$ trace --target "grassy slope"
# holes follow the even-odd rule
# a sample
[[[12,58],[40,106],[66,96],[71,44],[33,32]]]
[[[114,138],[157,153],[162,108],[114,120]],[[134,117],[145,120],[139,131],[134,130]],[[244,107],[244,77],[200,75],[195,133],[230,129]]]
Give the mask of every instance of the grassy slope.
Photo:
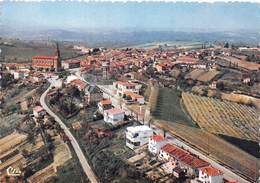
[[[183,124],[190,126],[195,126],[195,125],[190,118],[184,111],[182,107],[180,98],[178,94],[178,91],[170,89],[164,88],[160,88],[159,91],[159,95],[157,101],[156,109],[154,113],[153,114],[156,120],[157,119],[162,120],[171,121]]]

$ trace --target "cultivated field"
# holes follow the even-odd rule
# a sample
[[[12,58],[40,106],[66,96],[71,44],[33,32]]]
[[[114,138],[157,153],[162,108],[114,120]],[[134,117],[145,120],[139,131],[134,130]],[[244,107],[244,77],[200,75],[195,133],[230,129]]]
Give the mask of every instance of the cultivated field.
[[[238,66],[239,67],[249,70],[253,71],[256,70],[256,71],[259,70],[260,66],[260,64],[252,62],[250,62],[243,60],[238,59],[234,57],[228,56],[230,57],[221,57],[221,58],[230,62],[233,64]]]
[[[260,123],[259,119],[260,113],[257,109],[248,106],[221,100],[205,97],[198,96],[188,93],[183,92],[182,95],[183,102],[188,112],[191,116],[194,121],[199,125],[201,129],[204,129],[212,133],[225,135],[243,139],[255,141],[259,141],[260,139],[257,133],[259,128]]]
[[[15,132],[5,137],[0,139],[0,155],[13,148],[19,144],[25,141],[27,136],[23,134],[17,133],[19,132]]]
[[[197,80],[203,82],[208,82],[212,80],[218,75],[220,74],[220,71],[213,70],[207,71],[200,69],[196,69],[192,71],[185,76],[186,79],[190,79]]]

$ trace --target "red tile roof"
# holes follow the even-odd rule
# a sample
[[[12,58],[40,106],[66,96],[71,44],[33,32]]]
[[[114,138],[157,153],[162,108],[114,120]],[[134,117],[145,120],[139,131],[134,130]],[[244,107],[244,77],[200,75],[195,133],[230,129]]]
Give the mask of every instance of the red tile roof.
[[[160,135],[154,135],[150,138],[153,140],[157,142],[163,141],[164,139],[164,137]]]
[[[116,84],[124,86],[129,86],[129,87],[138,85],[135,83],[127,82],[117,81]]]
[[[206,167],[201,169],[202,172],[207,174],[209,176],[218,176],[223,174],[221,171],[213,167]]]
[[[106,99],[101,101],[100,100],[101,105],[111,105],[112,103],[112,101],[108,99]]]
[[[144,98],[144,97],[138,94],[131,92],[127,91],[123,93],[128,96],[129,96],[133,99]]]
[[[81,90],[86,88],[87,87],[87,83],[79,79],[74,79],[76,80],[71,81],[71,85],[74,85],[80,88]]]
[[[113,115],[116,114],[123,113],[125,112],[121,109],[117,108],[111,108],[113,109],[106,110],[103,112],[108,113]]]
[[[34,111],[38,113],[42,111],[44,111],[44,110],[41,106],[37,106],[33,108],[33,112]]]
[[[196,157],[188,152],[174,145],[170,144],[166,144],[160,149],[165,152],[166,152],[176,159],[192,167],[193,168],[199,168],[209,166],[209,163]]]
[[[32,59],[56,59],[59,57],[55,56],[33,56]]]

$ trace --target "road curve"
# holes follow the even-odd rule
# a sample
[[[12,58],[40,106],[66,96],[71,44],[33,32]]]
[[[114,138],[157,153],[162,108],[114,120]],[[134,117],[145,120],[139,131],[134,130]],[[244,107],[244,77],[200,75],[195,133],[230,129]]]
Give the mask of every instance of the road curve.
[[[52,83],[47,90],[42,94],[40,98],[40,102],[42,106],[46,111],[46,112],[54,118],[60,125],[63,130],[70,140],[73,148],[75,152],[84,171],[89,180],[93,183],[99,183],[95,174],[92,170],[85,157],[78,143],[72,134],[67,127],[57,115],[53,112],[50,109],[45,102],[45,98],[49,90],[51,89],[52,85]]]

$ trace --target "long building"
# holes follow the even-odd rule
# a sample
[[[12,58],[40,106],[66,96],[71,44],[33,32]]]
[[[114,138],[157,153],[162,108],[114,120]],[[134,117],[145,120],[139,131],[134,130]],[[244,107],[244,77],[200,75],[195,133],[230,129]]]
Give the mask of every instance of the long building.
[[[56,44],[56,48],[57,48],[55,56],[33,56],[32,59],[32,67],[35,69],[55,69],[55,71],[60,71],[61,67],[61,63],[60,52],[58,45],[59,44]]]

